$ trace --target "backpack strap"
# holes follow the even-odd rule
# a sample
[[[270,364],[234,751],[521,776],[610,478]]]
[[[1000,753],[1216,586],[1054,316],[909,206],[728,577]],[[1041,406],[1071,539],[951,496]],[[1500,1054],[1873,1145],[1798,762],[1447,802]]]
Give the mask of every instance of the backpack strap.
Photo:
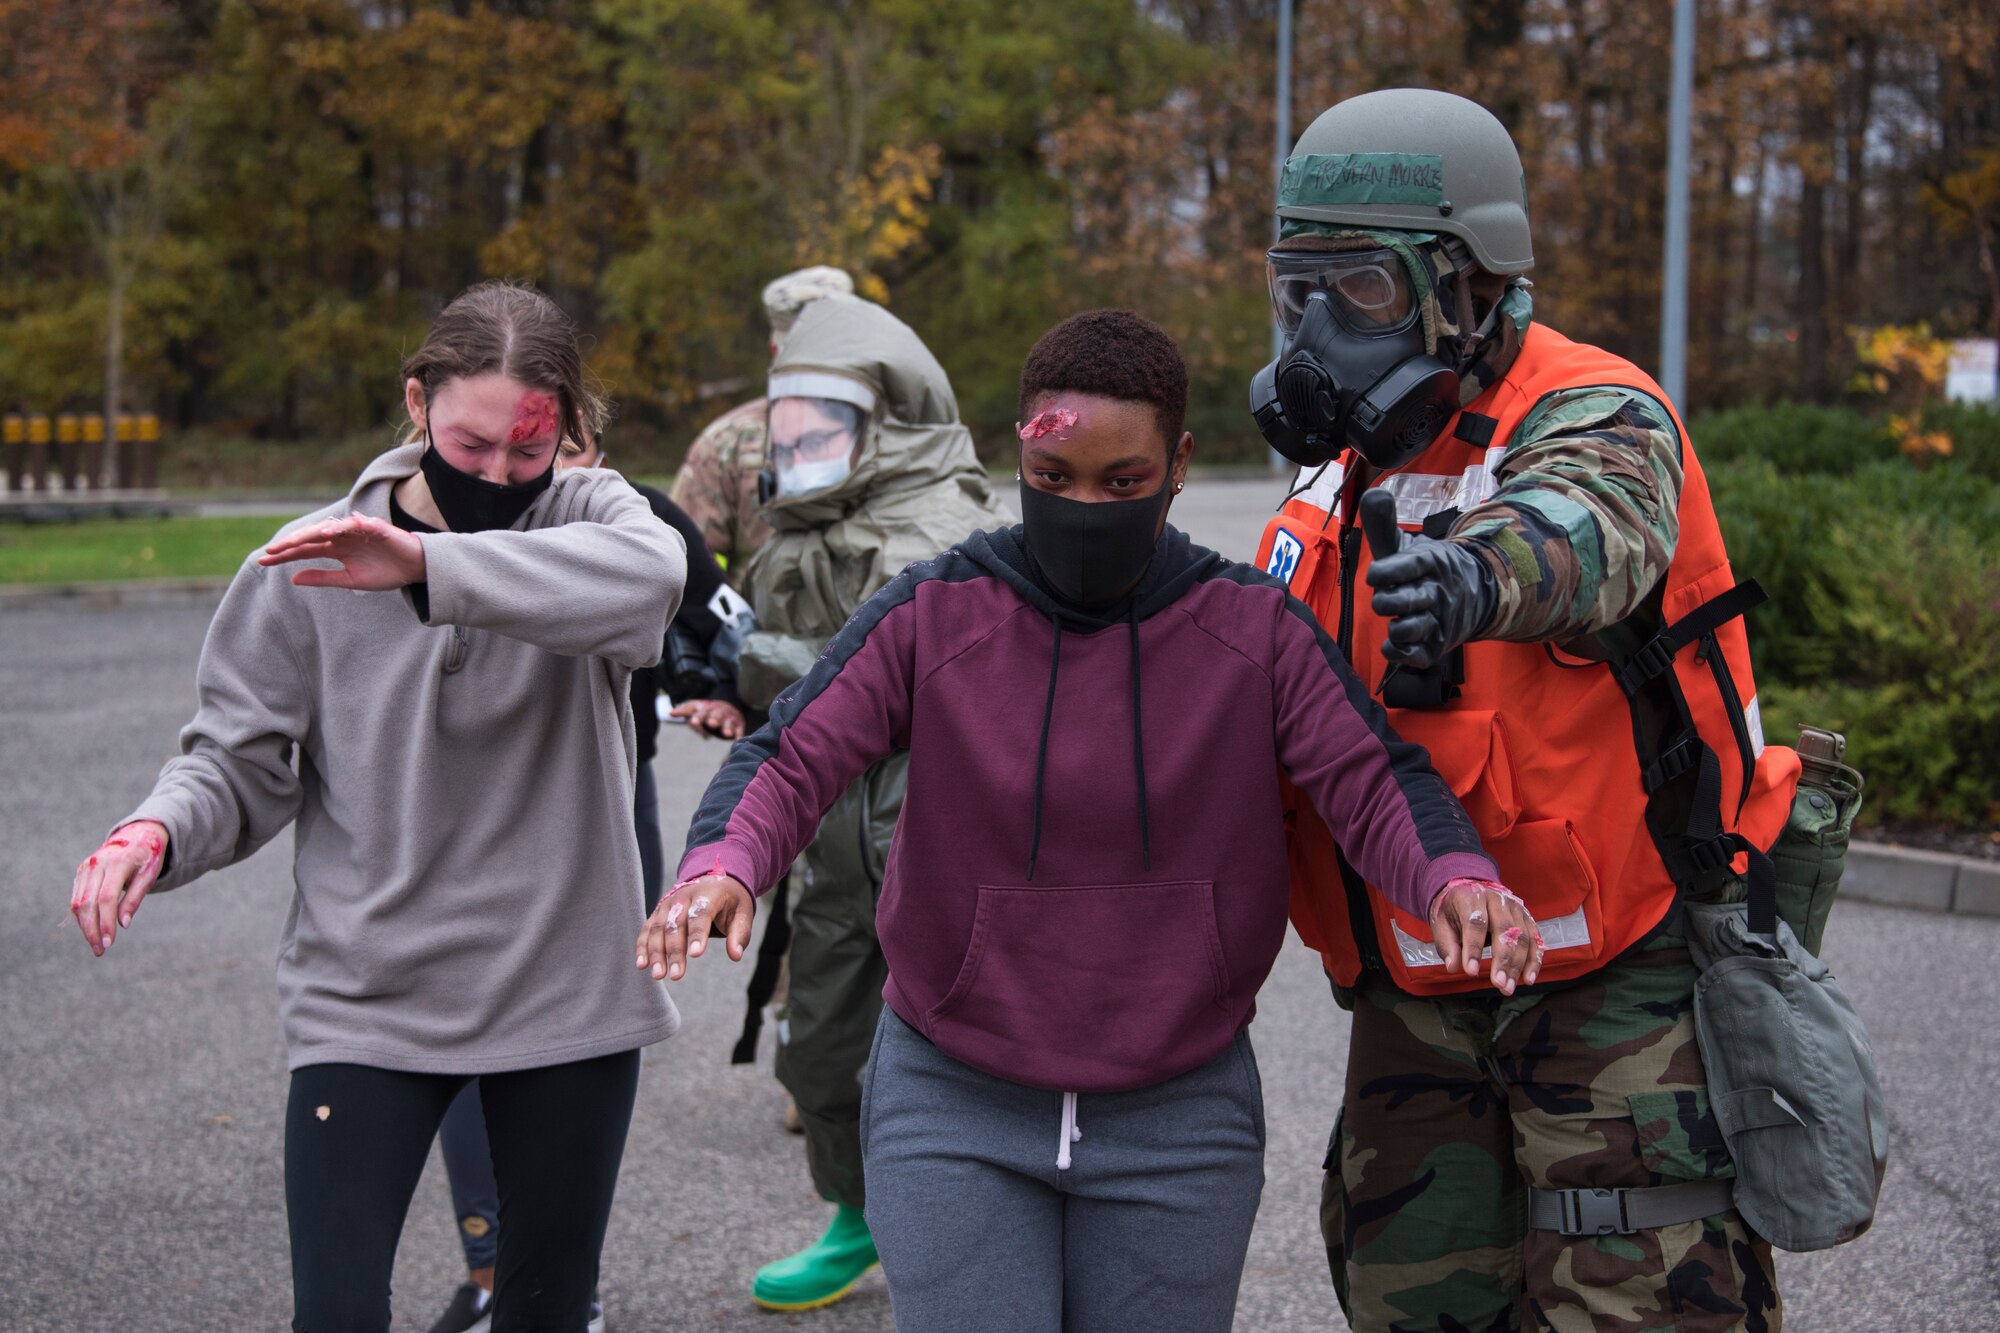
[[[1628,697],[1650,680],[1668,671],[1679,651],[1767,601],[1768,595],[1755,578],[1746,580],[1701,604],[1612,665],[1614,676]]]

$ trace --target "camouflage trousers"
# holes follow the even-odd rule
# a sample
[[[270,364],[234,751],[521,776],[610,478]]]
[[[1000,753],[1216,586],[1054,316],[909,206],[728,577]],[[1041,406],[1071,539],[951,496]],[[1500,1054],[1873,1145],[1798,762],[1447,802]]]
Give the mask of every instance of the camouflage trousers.
[[[1353,1027],[1344,1102],[1329,1145],[1320,1216],[1337,1294],[1356,1333],[1450,1330],[1505,1333],[1524,1328],[1570,1333],[1630,1333],[1662,1329],[1775,1333],[1782,1325],[1769,1248],[1734,1212],[1631,1234],[1572,1238],[1527,1226],[1528,1188],[1637,1188],[1735,1175],[1709,1102],[1691,1014],[1695,968],[1677,941],[1665,940],[1571,987],[1509,998],[1490,992],[1440,1000],[1412,998],[1369,976],[1353,996]]]

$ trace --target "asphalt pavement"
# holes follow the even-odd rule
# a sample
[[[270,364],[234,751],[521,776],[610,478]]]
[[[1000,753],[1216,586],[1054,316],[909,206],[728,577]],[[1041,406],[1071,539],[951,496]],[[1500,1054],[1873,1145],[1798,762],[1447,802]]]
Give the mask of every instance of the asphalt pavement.
[[[208,616],[202,608],[0,610],[0,1330],[266,1330],[286,1327],[291,1304],[280,1141],[286,1078],[272,977],[273,956],[291,894],[289,833],[241,865],[150,902],[106,959],[93,961],[65,911],[72,868],[144,793],[193,706],[192,672]],[[2000,922],[1847,903],[1834,913],[1824,952],[1869,1023],[1894,1116],[1893,1159],[1875,1230],[1837,1251],[1779,1258],[1779,1281],[1793,1330],[1971,1330],[2000,1328],[2000,1043],[1995,1040]],[[604,1259],[603,1290],[612,1329],[883,1330],[892,1324],[879,1271],[838,1307],[802,1315],[760,1314],[744,1293],[752,1269],[813,1239],[829,1211],[810,1193],[798,1140],[783,1132],[767,1032],[759,1065],[730,1067],[748,969],[711,955],[674,992],[689,1022],[681,1036],[649,1051]],[[1268,1105],[1267,1185],[1239,1302],[1238,1330],[1340,1329],[1316,1224],[1320,1168],[1346,1056],[1345,1026],[1312,956],[1294,941],[1279,959],[1253,1027]],[[396,1329],[423,1330],[448,1298],[461,1267],[443,1175],[434,1157],[414,1201],[395,1273]],[[1246,558],[1278,493],[1274,482],[1198,479],[1176,505],[1176,520],[1223,553]],[[658,769],[670,842],[723,748],[666,727]]]

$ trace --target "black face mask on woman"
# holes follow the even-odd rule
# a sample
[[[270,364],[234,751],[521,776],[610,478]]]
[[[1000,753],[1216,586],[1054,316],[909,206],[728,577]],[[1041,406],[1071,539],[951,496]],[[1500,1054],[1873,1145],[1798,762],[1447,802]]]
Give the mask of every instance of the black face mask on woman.
[[[511,485],[490,482],[455,469],[440,456],[426,423],[426,448],[420,459],[420,468],[427,481],[433,500],[451,532],[464,533],[510,528],[553,482],[556,457],[552,454],[548,470],[530,481]]]
[[[1038,571],[1058,597],[1082,609],[1107,607],[1128,592],[1141,578],[1154,552],[1160,523],[1172,497],[1171,480],[1164,480],[1157,493],[1140,499],[1093,502],[1076,501],[1040,490],[1023,478],[1019,484],[1027,550]]]

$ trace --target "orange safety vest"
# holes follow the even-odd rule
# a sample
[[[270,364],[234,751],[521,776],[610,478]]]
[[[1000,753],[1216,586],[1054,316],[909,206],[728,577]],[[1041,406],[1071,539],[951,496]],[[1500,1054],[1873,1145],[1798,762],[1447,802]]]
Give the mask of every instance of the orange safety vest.
[[[1729,565],[1704,475],[1692,452],[1683,447],[1678,542],[1659,594],[1657,635],[1638,633],[1639,615],[1601,638],[1628,644],[1608,662],[1571,656],[1550,644],[1477,641],[1462,648],[1462,683],[1440,706],[1388,708],[1396,732],[1427,747],[1434,767],[1463,803],[1508,886],[1525,900],[1545,937],[1544,984],[1586,975],[1617,957],[1663,922],[1681,885],[1717,877],[1742,854],[1769,849],[1787,820],[1800,767],[1794,750],[1763,745],[1742,613],[1763,598],[1753,581],[1739,587]],[[1400,527],[1442,535],[1456,515],[1493,497],[1498,468],[1517,426],[1547,394],[1605,384],[1639,389],[1666,405],[1659,386],[1629,362],[1535,324],[1509,373],[1454,419],[1442,437],[1411,463],[1372,482],[1395,497]],[[1487,978],[1445,973],[1426,921],[1404,912],[1347,868],[1318,814],[1287,787],[1293,923],[1339,984],[1352,987],[1365,965],[1382,968],[1407,993],[1446,994],[1484,988]],[[1257,562],[1310,607],[1378,698],[1384,685],[1386,623],[1369,605],[1366,546],[1356,520],[1356,458],[1350,451],[1284,504],[1265,530]]]

